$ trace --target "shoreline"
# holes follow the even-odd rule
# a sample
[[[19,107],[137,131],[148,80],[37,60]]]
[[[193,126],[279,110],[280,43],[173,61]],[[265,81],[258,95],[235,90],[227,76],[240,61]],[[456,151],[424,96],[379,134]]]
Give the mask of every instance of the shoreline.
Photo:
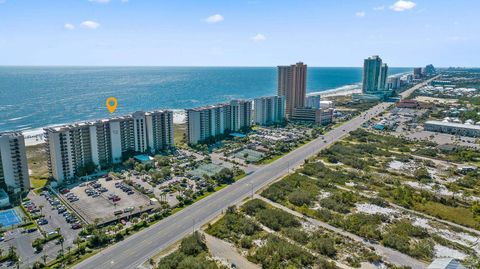
[[[342,86],[338,88],[331,89],[323,91],[318,91],[306,94],[308,96],[314,96],[319,95],[322,97],[345,96],[351,95],[355,93],[361,93],[361,84],[357,84],[349,85]],[[64,123],[62,124],[58,124],[27,130],[20,131],[24,135],[25,139],[25,144],[28,148],[28,146],[33,146],[45,143],[43,136],[43,129],[45,128],[59,126],[72,123]],[[186,115],[184,109],[169,109],[173,111],[174,117],[174,125],[182,124],[186,123]]]

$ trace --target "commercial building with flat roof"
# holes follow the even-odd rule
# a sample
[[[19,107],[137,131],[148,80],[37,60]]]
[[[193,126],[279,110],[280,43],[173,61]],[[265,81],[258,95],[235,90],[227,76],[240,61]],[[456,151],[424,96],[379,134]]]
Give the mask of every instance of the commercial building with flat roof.
[[[333,120],[333,115],[334,109],[331,108],[327,109],[305,108],[296,108],[293,112],[291,119],[291,120],[295,121],[310,122],[321,125],[325,125],[330,124]]]
[[[463,136],[476,137],[480,137],[480,125],[466,124],[450,122],[436,121],[426,121],[423,128],[427,131],[446,133]]]
[[[20,132],[10,132],[8,133],[0,133],[0,188],[4,189],[9,195],[13,195],[30,190],[30,185],[24,137]]]
[[[270,96],[268,97],[262,97],[254,99],[254,123],[261,125],[267,125],[278,124],[284,122],[285,118],[285,96]]]
[[[85,122],[44,129],[47,150],[50,176],[59,182],[77,176],[84,168],[92,165],[97,169],[104,169],[113,164],[120,163],[124,154],[136,152],[153,153],[173,147],[173,111],[160,110],[151,112],[136,112],[131,115],[89,122]]]

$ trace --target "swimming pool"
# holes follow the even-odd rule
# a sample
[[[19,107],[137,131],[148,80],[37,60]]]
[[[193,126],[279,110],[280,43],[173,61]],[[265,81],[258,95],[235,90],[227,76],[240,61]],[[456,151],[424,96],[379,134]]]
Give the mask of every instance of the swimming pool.
[[[8,227],[21,223],[21,218],[17,212],[13,209],[7,209],[9,210],[4,210],[0,211],[0,225],[3,227]]]

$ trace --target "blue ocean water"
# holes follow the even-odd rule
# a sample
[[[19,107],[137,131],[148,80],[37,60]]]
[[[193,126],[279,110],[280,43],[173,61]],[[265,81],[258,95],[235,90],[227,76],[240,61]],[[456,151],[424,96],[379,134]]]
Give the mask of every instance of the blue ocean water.
[[[105,107],[105,100],[112,95],[118,99],[118,107],[114,115],[123,115],[139,110],[151,110],[164,108],[173,109],[182,109],[228,101],[237,98],[249,99],[260,96],[272,95],[276,93],[277,76],[275,67],[0,67],[0,131],[13,130],[29,130],[51,125],[103,118],[111,116]],[[319,92],[361,82],[361,68],[308,67],[308,92]],[[390,68],[390,74],[409,72],[412,68]]]

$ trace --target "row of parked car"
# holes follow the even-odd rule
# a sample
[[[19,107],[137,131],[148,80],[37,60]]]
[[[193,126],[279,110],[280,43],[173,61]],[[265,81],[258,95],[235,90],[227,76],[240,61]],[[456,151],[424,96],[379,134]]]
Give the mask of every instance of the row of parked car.
[[[22,203],[24,207],[28,212],[34,216],[40,213],[40,209],[34,203],[30,201],[27,201]]]
[[[45,191],[40,194],[43,196],[45,196],[46,200],[50,203],[55,210],[57,210],[57,213],[62,215],[65,219],[67,223],[71,224],[71,228],[74,229],[78,229],[82,227],[82,225],[75,215],[68,211],[66,207],[61,203],[60,202],[57,197],[54,197],[50,192],[46,191]],[[78,200],[78,198],[75,194],[68,192],[63,191],[65,192],[65,196],[69,201],[73,202]],[[40,225],[44,225],[48,223],[49,222],[45,219],[41,219],[36,222]],[[41,220],[41,223],[37,222]],[[45,224],[40,224],[43,223]]]
[[[133,191],[132,187],[129,186],[124,184],[125,183],[120,182],[116,182],[115,185],[115,187],[120,189],[129,195],[135,194],[134,193],[134,191]]]
[[[67,193],[65,196],[67,200],[71,201],[69,202],[74,202],[79,200],[78,196],[77,196],[73,193]]]
[[[108,191],[107,188],[103,187],[100,183],[96,181],[93,181],[87,184],[91,187],[85,189],[85,193],[93,198],[98,197],[100,194]]]

